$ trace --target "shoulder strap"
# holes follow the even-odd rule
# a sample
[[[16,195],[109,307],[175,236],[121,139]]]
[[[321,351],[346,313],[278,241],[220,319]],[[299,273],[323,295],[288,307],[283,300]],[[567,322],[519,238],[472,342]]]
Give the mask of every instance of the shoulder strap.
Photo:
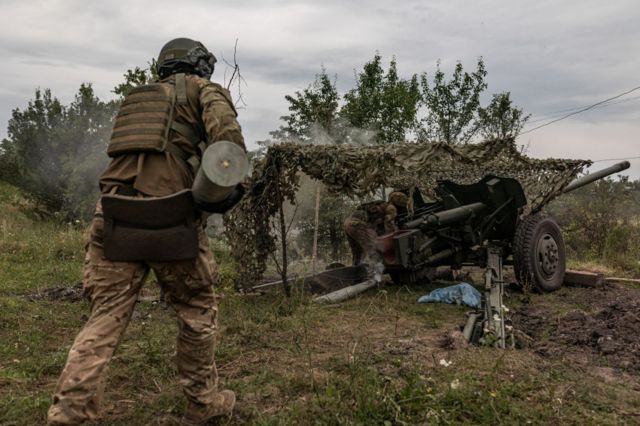
[[[185,137],[197,150],[200,149],[201,139],[200,135],[191,126],[177,122],[173,117],[170,126],[171,129]],[[175,100],[177,105],[188,105],[186,83],[186,77],[184,73],[179,73],[175,75]],[[191,166],[194,172],[198,169],[200,162],[198,156],[189,154],[177,146],[169,142],[165,149],[180,158]]]
[[[171,128],[175,131],[179,133],[192,143],[193,147],[197,147],[201,140],[199,134],[190,126],[177,122],[174,120],[171,124]]]
[[[202,138],[198,131],[191,126],[178,122],[173,119],[170,125],[171,129],[179,133],[192,143],[192,145],[197,149],[202,140]],[[175,97],[177,105],[187,105],[187,101],[186,78],[184,73],[175,74]]]
[[[179,105],[186,105],[187,103],[186,79],[184,73],[179,73],[175,75],[175,80],[176,100]]]

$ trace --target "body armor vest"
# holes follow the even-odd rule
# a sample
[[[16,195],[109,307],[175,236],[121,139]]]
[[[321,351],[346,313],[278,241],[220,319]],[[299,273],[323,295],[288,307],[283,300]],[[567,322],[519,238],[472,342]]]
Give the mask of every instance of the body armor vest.
[[[190,155],[177,146],[171,143],[169,139],[169,132],[172,130],[180,134],[190,141],[196,150],[202,152],[205,146],[199,132],[188,125],[174,121],[173,117],[175,105],[187,105],[185,74],[180,73],[175,75],[175,86],[170,83],[152,83],[132,89],[126,97],[116,117],[107,153],[111,157],[129,153],[158,152],[168,151],[186,162],[195,170],[199,167],[199,159],[197,155]]]
[[[153,83],[132,89],[126,97],[117,114],[107,153],[111,157],[123,154],[146,152],[163,152],[167,145],[169,133],[173,119],[173,113],[175,102],[175,88],[169,83]]]

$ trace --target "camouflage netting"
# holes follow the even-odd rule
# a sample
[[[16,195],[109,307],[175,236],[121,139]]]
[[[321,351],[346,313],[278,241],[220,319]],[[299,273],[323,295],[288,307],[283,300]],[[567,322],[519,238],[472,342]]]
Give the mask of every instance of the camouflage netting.
[[[275,250],[275,224],[273,220],[284,199],[294,203],[300,171],[320,181],[331,191],[353,197],[369,195],[380,188],[418,187],[424,194],[432,196],[437,179],[447,179],[460,183],[473,183],[490,174],[517,178],[521,182],[528,200],[527,212],[536,211],[561,193],[562,189],[590,162],[581,160],[531,159],[519,153],[513,140],[492,140],[477,144],[453,146],[440,143],[403,143],[388,145],[317,145],[281,144],[270,147],[266,155],[255,164],[251,190],[228,217],[226,234],[230,242],[232,253],[239,266],[239,284],[246,289],[259,280],[264,272],[268,255]]]

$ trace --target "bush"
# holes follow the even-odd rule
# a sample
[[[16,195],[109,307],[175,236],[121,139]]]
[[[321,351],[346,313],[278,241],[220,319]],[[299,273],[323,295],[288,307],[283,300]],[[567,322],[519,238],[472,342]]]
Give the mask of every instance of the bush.
[[[640,254],[640,227],[637,222],[640,215],[640,181],[631,181],[626,177],[620,177],[615,180],[610,178],[604,179],[563,196],[554,201],[545,210],[554,216],[563,229],[568,255],[576,260],[585,261],[605,262],[618,269],[631,270],[638,269],[637,261]]]
[[[215,238],[210,238],[211,247],[218,269],[218,281],[216,285],[216,290],[223,292],[232,292],[234,289],[235,283],[238,276],[238,269],[230,251],[229,246],[225,239],[220,237]]]
[[[614,268],[630,271],[640,270],[640,228],[632,225],[618,225],[611,230],[608,235],[605,243],[603,259]]]

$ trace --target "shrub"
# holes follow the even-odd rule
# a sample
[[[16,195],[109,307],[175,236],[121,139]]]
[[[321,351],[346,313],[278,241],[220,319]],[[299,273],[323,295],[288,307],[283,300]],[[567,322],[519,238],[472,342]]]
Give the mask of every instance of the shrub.
[[[623,224],[614,227],[608,234],[605,244],[603,259],[614,268],[631,271],[640,270],[640,229],[636,226]]]

